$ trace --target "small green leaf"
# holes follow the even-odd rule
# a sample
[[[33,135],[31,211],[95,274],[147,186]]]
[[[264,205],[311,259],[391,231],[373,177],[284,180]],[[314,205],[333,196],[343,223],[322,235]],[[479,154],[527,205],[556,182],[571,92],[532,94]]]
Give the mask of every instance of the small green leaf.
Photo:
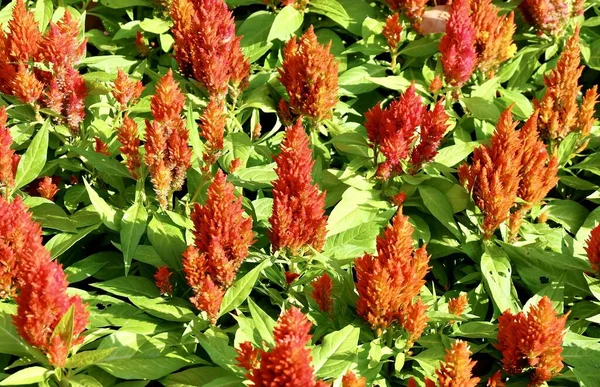
[[[133,205],[127,210],[125,212],[121,221],[121,228],[120,232],[121,244],[124,257],[125,275],[127,275],[129,271],[132,259],[134,255],[141,238],[145,233],[148,217],[143,201],[139,195],[138,195]]]
[[[325,378],[327,377],[336,378],[342,375],[351,363],[357,352],[360,328],[349,325],[340,330],[330,333],[324,337],[321,345],[313,349],[313,358],[314,370],[319,377]]]
[[[90,201],[96,210],[105,225],[110,229],[114,231],[119,232],[121,228],[121,220],[123,216],[121,211],[116,209],[110,205],[102,198],[98,194],[84,178],[84,183],[89,196]]]
[[[459,239],[461,239],[461,233],[454,219],[452,206],[451,206],[446,197],[441,191],[433,187],[425,185],[420,185],[419,190],[422,199],[425,206],[432,214],[438,220]]]
[[[276,39],[283,41],[287,41],[302,25],[304,18],[304,13],[298,10],[293,5],[288,5],[281,10],[277,15],[274,20],[268,35],[267,40],[269,42]]]
[[[266,259],[241,278],[235,281],[232,286],[228,289],[223,298],[218,316],[222,316],[226,313],[236,308],[243,303],[243,302],[250,294],[261,273],[264,269],[272,264],[271,260]]]
[[[42,171],[47,159],[47,150],[48,146],[50,121],[46,120],[23,154],[17,168],[14,184],[14,190],[21,188],[32,181],[39,176],[40,172]]]
[[[37,366],[33,366],[18,371],[0,382],[0,386],[27,385],[42,382],[48,378],[52,374],[49,370],[43,367]]]
[[[159,214],[155,214],[151,221],[148,223],[147,230],[148,239],[163,260],[170,268],[177,269],[182,267],[181,259],[183,253],[186,249],[186,245],[183,233],[180,228],[174,225],[168,217]]]
[[[512,273],[510,262],[503,250],[496,246],[487,246],[485,251],[481,258],[480,264],[485,284],[489,290],[489,294],[498,310],[502,314],[505,310],[510,310],[515,313],[520,309],[512,293],[512,281],[511,277]]]

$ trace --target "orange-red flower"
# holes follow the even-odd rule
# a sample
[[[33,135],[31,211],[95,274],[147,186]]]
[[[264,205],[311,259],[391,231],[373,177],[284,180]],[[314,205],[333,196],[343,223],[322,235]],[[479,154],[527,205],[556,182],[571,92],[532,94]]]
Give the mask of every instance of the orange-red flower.
[[[59,190],[57,186],[53,181],[52,177],[47,176],[42,178],[38,185],[36,189],[40,196],[44,198],[52,201]]]
[[[444,361],[436,371],[439,387],[475,387],[480,380],[478,377],[472,377],[472,370],[476,363],[470,359],[471,353],[467,342],[457,340],[452,344],[451,349],[446,350]]]
[[[279,69],[279,79],[286,89],[289,97],[289,106],[294,114],[303,116],[312,121],[317,122],[330,118],[332,114],[332,110],[338,101],[338,64],[335,58],[330,52],[331,42],[326,46],[319,44],[312,25],[299,40],[295,36],[286,43],[283,53],[284,58],[281,69]]]
[[[250,65],[248,60],[243,56],[240,46],[241,37],[236,37],[234,19],[226,4],[223,0],[176,0],[171,3],[170,11],[174,24],[171,30],[175,40],[175,55],[182,73],[199,81],[205,86],[210,95],[223,97],[227,95],[231,85],[234,96],[238,93],[238,88],[244,88],[248,78]]]
[[[427,326],[429,319],[426,314],[428,307],[423,302],[421,298],[417,298],[417,301],[407,306],[400,316],[400,324],[409,335],[407,341],[406,347],[410,348],[422,335]]]
[[[305,315],[297,308],[292,307],[281,314],[274,330],[275,345],[267,350],[256,349],[249,343],[242,343],[237,351],[239,355],[236,359],[239,365],[248,370],[246,377],[256,387],[282,386],[293,387],[324,387],[328,385],[317,380],[311,362],[311,351],[306,347],[309,343],[311,338],[309,332],[312,325]]]
[[[439,74],[436,74],[436,75],[431,82],[429,86],[429,91],[433,93],[437,93],[443,86],[442,79]]]
[[[94,137],[94,151],[98,153],[102,154],[106,156],[111,156],[110,151],[107,144],[98,137]]]
[[[148,56],[150,52],[150,48],[146,42],[144,35],[141,31],[137,31],[136,36],[134,43],[139,54],[143,57],[144,57]]]
[[[367,254],[355,260],[356,278],[356,286],[359,297],[356,305],[358,314],[380,333],[384,329],[399,320],[405,324],[415,319],[404,317],[414,308],[412,301],[418,294],[425,282],[424,278],[428,270],[428,256],[424,246],[418,249],[414,250],[412,236],[413,228],[400,209],[391,222],[377,239],[376,244],[378,255],[374,256]]]
[[[487,387],[505,387],[505,383],[502,380],[502,373],[499,369],[495,374],[490,377],[487,382]]]
[[[221,99],[215,98],[211,98],[200,119],[201,121],[200,126],[201,130],[200,134],[206,141],[203,159],[208,166],[215,163],[223,147],[223,142],[226,124],[227,120],[224,101]]]
[[[169,295],[173,294],[173,286],[170,278],[172,273],[166,265],[159,267],[154,275],[155,283],[161,294],[162,295]]]
[[[559,35],[563,30],[569,18],[569,3],[561,0],[525,0],[519,4],[519,8],[525,20],[537,30],[539,34]]]
[[[422,33],[421,26],[423,19],[423,15],[425,11],[427,4],[427,0],[386,0],[388,5],[393,11],[397,11],[401,10],[405,14],[411,22],[412,27],[419,33]]]
[[[141,81],[130,78],[125,72],[118,68],[117,76],[114,82],[113,96],[123,110],[129,105],[136,103],[144,89],[144,87]]]
[[[468,304],[468,295],[465,293],[461,293],[458,297],[449,299],[448,302],[448,308],[450,313],[455,315],[458,316],[462,315],[465,309]]]
[[[301,118],[295,124],[287,128],[285,138],[281,146],[281,153],[275,157],[277,178],[273,183],[273,213],[269,220],[271,227],[268,234],[273,250],[288,249],[295,254],[299,253],[308,246],[320,251],[324,245],[325,239],[327,218],[325,214],[325,192],[320,193],[317,185],[312,183],[312,170],[314,163],[309,145],[309,139],[303,127]]]
[[[476,37],[476,32],[474,24],[470,14],[470,9],[467,0],[454,0],[451,6],[449,18],[446,24],[446,33],[440,43],[441,60],[447,83],[457,87],[462,86],[470,77],[474,70],[477,59],[477,54],[475,49]]]
[[[286,6],[291,5],[295,8],[300,10],[304,10],[308,5],[310,1],[311,0],[274,0],[275,2],[279,1],[279,2],[282,6]],[[268,2],[273,0],[264,0]]]
[[[122,145],[119,150],[124,158],[128,169],[135,180],[138,176],[138,168],[140,167],[141,163],[139,151],[140,141],[137,135],[137,124],[127,115],[125,115],[122,124],[118,129],[118,140]]]
[[[311,296],[315,300],[321,311],[329,313],[333,311],[333,300],[331,294],[333,286],[333,283],[331,278],[327,272],[326,272],[312,281],[313,290]]]
[[[12,87],[12,94],[23,102],[29,104],[35,103],[40,97],[44,88],[44,84],[36,78],[35,74],[23,65],[19,65],[11,83]]]
[[[207,202],[203,205],[195,204],[191,217],[194,224],[194,232],[195,240],[194,245],[190,246],[184,256],[183,263],[187,281],[194,291],[194,296],[190,299],[198,309],[206,311],[211,319],[215,319],[219,309],[221,299],[225,291],[233,282],[240,266],[248,254],[248,249],[253,244],[252,219],[244,216],[241,198],[237,198],[234,193],[234,186],[226,180],[226,176],[220,169],[207,192]]]
[[[0,187],[12,187],[14,183],[14,179],[16,172],[16,168],[18,165],[19,158],[11,148],[13,140],[8,127],[7,126],[7,122],[8,118],[6,113],[6,109],[3,105],[0,109]]]
[[[585,250],[593,271],[597,274],[600,274],[600,225],[597,225],[591,232],[586,242]]]
[[[568,314],[558,317],[549,298],[545,295],[538,304],[531,307],[528,313],[520,312],[514,316],[509,309],[499,317],[498,342],[496,347],[502,354],[503,370],[510,374],[518,374],[533,369],[530,386],[538,386],[549,380],[561,371],[563,367],[561,352],[562,352],[562,342],[565,332],[565,324]]]
[[[397,13],[392,14],[394,15],[390,15],[386,18],[386,22],[382,32],[383,36],[386,38],[388,46],[391,52],[395,53],[397,50],[401,41],[401,35],[403,28],[399,21],[399,14]]]
[[[349,371],[343,376],[342,381],[342,387],[366,387],[366,378],[364,377],[357,376],[354,372],[350,371]]]

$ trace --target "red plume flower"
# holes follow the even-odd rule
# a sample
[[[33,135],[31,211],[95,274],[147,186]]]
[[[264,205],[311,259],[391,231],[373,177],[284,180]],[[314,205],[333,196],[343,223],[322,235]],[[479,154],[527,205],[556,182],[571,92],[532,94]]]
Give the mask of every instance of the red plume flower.
[[[285,138],[281,146],[281,153],[275,157],[277,178],[273,183],[273,213],[269,220],[271,227],[268,234],[273,250],[288,249],[294,254],[300,253],[305,247],[310,246],[320,251],[324,245],[325,239],[327,218],[325,214],[325,192],[320,193],[317,185],[312,183],[312,170],[314,163],[309,145],[309,139],[303,128],[301,118],[295,124],[287,128]]]
[[[589,262],[590,262],[592,269],[596,274],[600,274],[600,225],[597,225],[591,232],[586,242],[586,246],[585,248]]]
[[[447,122],[449,118],[444,109],[442,101],[439,101],[432,111],[426,111],[423,115],[419,138],[419,142],[412,151],[411,156],[411,168],[413,172],[419,170],[423,164],[432,160],[437,155],[439,145],[448,127]]]
[[[0,187],[12,187],[14,184],[14,179],[16,172],[16,166],[18,166],[18,156],[11,148],[13,141],[9,128],[7,126],[7,116],[5,107],[3,105],[0,109]]]
[[[333,300],[331,295],[333,284],[331,277],[326,272],[311,282],[313,287],[312,298],[315,300],[321,311],[328,313],[332,312],[333,308]]]
[[[475,361],[471,361],[471,353],[467,342],[457,340],[452,345],[451,349],[446,351],[445,360],[436,371],[439,387],[453,387],[457,386],[464,387],[475,387],[481,379],[477,377],[472,377],[472,370],[476,363]]]
[[[423,20],[423,15],[425,11],[427,4],[427,0],[386,0],[389,7],[394,11],[402,11],[407,17],[411,22],[412,27],[419,33],[422,33],[421,24]]]
[[[240,46],[241,37],[236,37],[234,19],[226,4],[223,0],[176,0],[171,3],[170,11],[174,24],[171,30],[175,40],[175,55],[182,73],[203,83],[210,95],[215,96],[226,96],[231,85],[235,95],[239,92],[237,88],[244,88],[249,74],[250,63],[243,55]]]
[[[207,192],[207,202],[203,205],[195,204],[191,217],[194,224],[195,244],[189,247],[184,255],[183,264],[188,283],[195,293],[191,300],[198,309],[206,311],[211,319],[216,319],[222,296],[235,279],[238,269],[248,254],[249,247],[253,244],[252,219],[244,217],[241,198],[236,198],[233,185],[226,180],[226,176],[220,169]]]
[[[448,308],[450,313],[455,315],[458,316],[462,315],[465,309],[468,304],[468,295],[465,293],[461,293],[458,297],[449,299],[448,302]]]
[[[408,221],[408,217],[402,215],[401,208],[392,220],[392,224],[387,226],[382,235],[378,237],[376,242],[378,255],[374,256],[367,254],[355,260],[356,278],[356,286],[359,297],[356,305],[358,314],[380,333],[384,329],[400,319],[412,309],[412,301],[418,294],[425,282],[424,278],[428,270],[428,256],[424,246],[415,251],[412,238],[413,228]]]
[[[364,377],[357,376],[354,372],[350,371],[349,371],[343,376],[342,381],[342,387],[366,387],[366,378]]]
[[[144,87],[141,81],[130,78],[125,72],[118,68],[117,76],[114,82],[114,86],[113,95],[115,99],[119,104],[122,109],[126,109],[131,104],[135,104],[140,97],[144,89]]]
[[[274,331],[275,345],[267,350],[256,349],[248,342],[242,343],[237,351],[239,355],[236,359],[239,365],[248,370],[246,377],[256,387],[280,386],[295,387],[324,387],[328,385],[317,380],[311,362],[311,353],[307,346],[311,339],[309,332],[312,325],[305,315],[298,308],[292,307],[281,314]]]
[[[446,27],[446,34],[442,39],[440,44],[441,60],[446,78],[447,82],[452,85],[458,87],[462,86],[470,77],[476,65],[476,52],[475,48],[476,36],[476,30],[472,19],[471,19],[469,6],[466,0],[454,0],[451,6],[450,15]]]
[[[386,19],[386,23],[383,29],[382,34],[386,38],[389,49],[392,53],[396,53],[401,41],[401,35],[403,28],[399,21],[399,13],[394,13],[393,15],[389,15]]]
[[[170,278],[172,273],[166,265],[159,267],[154,275],[155,283],[161,294],[162,295],[168,295],[173,294],[173,286]]]
[[[281,69],[279,69],[280,80],[286,89],[289,97],[289,105],[294,114],[303,116],[313,121],[318,122],[330,118],[332,114],[332,110],[338,101],[338,63],[330,52],[331,42],[326,46],[319,45],[312,25],[299,40],[295,37],[286,43],[283,54],[284,58]]]
[[[487,387],[505,387],[505,383],[502,380],[502,373],[499,369],[495,374],[490,377],[487,382]]]
[[[118,140],[122,145],[119,149],[125,159],[127,167],[134,179],[137,179],[138,175],[138,168],[140,167],[141,163],[139,151],[140,141],[137,135],[137,124],[127,115],[125,114],[122,125],[118,128]]]
[[[502,361],[504,371],[510,374],[519,374],[532,368],[534,370],[531,376],[530,386],[538,386],[549,380],[561,371],[563,367],[561,352],[562,352],[562,342],[565,332],[565,324],[568,314],[558,318],[549,298],[545,295],[537,305],[532,306],[527,314],[520,312],[514,316],[509,309],[499,317],[498,341],[496,348],[501,352],[503,357]]]
[[[215,163],[223,147],[223,141],[227,119],[225,109],[225,102],[221,99],[211,98],[201,117],[201,131],[200,135],[206,140],[203,158],[207,165],[210,165]]]
[[[559,35],[563,30],[569,18],[569,3],[561,0],[525,0],[520,3],[519,8],[525,20],[537,30],[539,34]]]
[[[96,152],[110,157],[110,151],[107,144],[100,139],[98,136],[94,137],[94,151]]]
[[[36,189],[40,196],[46,199],[53,201],[54,197],[58,192],[59,190],[57,186],[53,181],[52,177],[47,176],[42,178],[38,185]]]

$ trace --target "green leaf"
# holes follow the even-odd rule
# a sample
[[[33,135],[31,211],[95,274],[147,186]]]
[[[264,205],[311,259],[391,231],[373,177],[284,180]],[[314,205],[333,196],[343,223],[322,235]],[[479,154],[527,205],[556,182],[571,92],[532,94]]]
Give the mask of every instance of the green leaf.
[[[437,39],[432,36],[426,36],[415,40],[406,45],[400,52],[401,55],[409,57],[428,57],[432,55],[438,51],[439,43],[438,39]]]
[[[304,13],[298,10],[291,5],[288,5],[281,10],[276,16],[274,20],[268,35],[267,40],[269,42],[276,39],[283,41],[288,41],[294,34],[302,25],[304,18]]]
[[[199,343],[209,356],[212,362],[225,369],[235,370],[235,366],[231,360],[238,356],[238,355],[234,348],[229,345],[229,340],[226,334],[217,330],[217,328],[212,327],[204,332],[199,333],[196,337]]]
[[[99,215],[103,223],[111,230],[119,232],[121,228],[121,220],[123,216],[120,212],[121,211],[116,209],[110,205],[102,198],[98,194],[84,178],[84,184],[88,193],[89,199]]]
[[[570,132],[565,139],[560,142],[558,149],[558,162],[560,166],[563,166],[570,160],[571,156],[575,151],[580,139],[580,134],[577,132]]]
[[[495,104],[482,98],[478,97],[472,97],[468,98],[464,98],[461,100],[465,105],[466,107],[474,117],[482,120],[486,120],[494,123],[498,121],[501,112]]]
[[[312,0],[310,3],[309,12],[319,14],[327,17],[343,27],[348,28],[352,20],[348,14],[346,10],[338,1],[334,0]]]
[[[108,262],[103,259],[102,254],[104,253],[98,253],[100,254],[95,254],[82,260],[76,262],[68,267],[64,270],[70,283],[75,283],[86,279],[92,276],[108,263]]]
[[[72,146],[66,146],[69,150],[74,152],[79,155],[85,157],[90,164],[99,171],[111,176],[128,178],[132,178],[127,168],[116,160],[99,153]]]
[[[168,32],[170,28],[170,23],[163,19],[157,18],[145,18],[139,23],[140,28],[146,32],[148,32],[159,35]]]
[[[233,376],[230,371],[224,369],[219,367],[195,367],[197,368],[192,368],[176,373],[169,375],[159,381],[166,387],[177,387],[200,386],[205,386],[210,382],[217,380],[220,378],[228,376]]]
[[[140,309],[149,314],[167,321],[180,322],[189,322],[196,316],[189,302],[175,297],[168,298],[158,297],[151,298],[144,296],[128,296],[131,302]]]
[[[480,265],[482,274],[490,295],[498,311],[501,313],[507,310],[510,310],[515,313],[520,309],[512,293],[512,281],[511,276],[512,272],[510,262],[503,250],[496,246],[486,246],[485,252],[481,257]]]
[[[248,304],[251,315],[261,339],[265,342],[270,345],[275,345],[275,343],[272,332],[276,324],[275,320],[274,320],[267,314],[250,298],[248,298]]]
[[[452,206],[451,206],[446,197],[441,191],[433,187],[425,185],[420,185],[419,190],[422,199],[425,206],[431,213],[438,220],[459,239],[461,239],[461,233],[454,219]]]
[[[12,305],[5,303],[0,303],[0,354],[7,354],[25,358],[34,357],[39,363],[48,364],[47,357],[36,349],[26,344],[17,332],[12,320],[12,315],[15,315],[17,311],[16,305]]]
[[[453,337],[462,337],[476,339],[486,339],[495,340],[497,336],[497,328],[495,324],[489,322],[481,321],[465,322],[456,327],[451,335]]]
[[[150,242],[162,259],[170,268],[177,269],[182,268],[181,258],[183,253],[187,248],[181,229],[176,226],[164,215],[156,214],[149,223],[147,227],[147,234]]]
[[[14,190],[18,189],[33,181],[40,173],[42,171],[47,159],[47,150],[48,146],[50,121],[46,120],[21,157],[16,173],[14,183]]]
[[[223,298],[218,316],[222,316],[226,313],[236,308],[243,303],[243,302],[250,294],[261,273],[264,269],[272,264],[271,260],[266,259],[241,278],[235,281],[232,286],[228,289]]]
[[[65,232],[76,233],[77,231],[75,224],[68,216],[60,206],[52,202],[47,202],[36,205],[30,205],[29,200],[25,199],[25,204],[30,206],[30,210],[33,220],[41,224],[44,228],[48,228]]]
[[[65,368],[78,368],[90,366],[94,365],[108,356],[116,349],[114,348],[109,348],[107,349],[99,349],[88,351],[80,352],[75,354],[68,359]]]
[[[357,352],[360,328],[349,325],[340,330],[330,333],[324,337],[321,345],[313,348],[313,359],[314,369],[317,375],[322,378],[336,378],[342,375],[347,369],[355,357]]]
[[[100,0],[101,4],[109,8],[116,9],[128,8],[138,6],[154,7],[154,4],[149,0]]]
[[[124,297],[137,296],[144,296],[153,298],[161,296],[153,281],[150,280],[143,277],[135,276],[127,276],[125,277],[121,277],[100,283],[95,283],[90,286],[101,289],[109,293]]]
[[[74,306],[72,303],[71,305],[65,314],[61,318],[58,323],[55,327],[50,339],[51,342],[54,337],[58,336],[66,348],[70,348],[73,335],[74,323]]]
[[[434,161],[445,166],[449,167],[453,167],[457,164],[464,160],[467,156],[471,154],[476,147],[480,144],[478,141],[473,141],[471,142],[461,142],[454,145],[448,146],[441,149],[435,157]]]
[[[64,233],[58,234],[53,237],[46,243],[45,247],[50,251],[52,258],[57,258],[69,249],[73,245],[93,231],[100,227],[101,223],[97,223],[80,230],[77,234]]]
[[[135,253],[142,236],[144,235],[148,219],[148,215],[140,195],[138,195],[133,205],[127,210],[125,212],[121,221],[121,227],[120,236],[122,249],[124,257],[125,275],[127,275],[129,271],[132,259]]]
[[[49,370],[43,367],[37,366],[33,366],[18,371],[0,382],[0,386],[26,385],[31,384],[42,382],[48,378],[52,374]]]
[[[35,21],[38,23],[39,31],[44,32],[52,17],[53,11],[53,0],[37,0],[35,5],[34,12]]]
[[[570,232],[576,234],[578,230],[582,225],[589,214],[589,211],[579,203],[572,200],[553,200],[545,207],[544,211],[548,217],[550,219],[560,224]]]
[[[228,178],[234,185],[255,191],[262,188],[266,188],[271,186],[271,182],[277,178],[277,175],[274,169],[275,163],[265,165],[250,167],[239,170],[231,174]]]

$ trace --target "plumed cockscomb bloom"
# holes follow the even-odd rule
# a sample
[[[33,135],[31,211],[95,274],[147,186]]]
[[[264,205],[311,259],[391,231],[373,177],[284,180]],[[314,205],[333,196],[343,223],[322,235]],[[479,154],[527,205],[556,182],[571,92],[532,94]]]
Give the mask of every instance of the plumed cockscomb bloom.
[[[562,32],[570,16],[570,2],[559,0],[525,0],[519,4],[519,8],[525,20],[537,30],[539,34],[560,35]]]
[[[298,308],[292,307],[281,314],[274,331],[275,345],[265,350],[261,349],[256,349],[249,343],[242,343],[237,351],[239,355],[236,359],[239,365],[247,369],[246,378],[256,387],[272,387],[276,386],[297,387],[324,387],[328,385],[317,380],[311,362],[311,353],[307,346],[310,342],[311,336],[309,332],[312,325],[305,315]]]
[[[499,369],[495,374],[490,377],[487,382],[487,387],[505,387],[505,383],[502,380],[502,373]]]
[[[333,287],[333,283],[331,278],[328,273],[325,272],[320,276],[313,280],[311,284],[313,288],[311,295],[319,307],[321,311],[329,313],[333,311],[333,300],[331,294]]]
[[[591,232],[586,242],[585,250],[593,271],[597,274],[600,274],[600,225],[597,225]]]
[[[427,4],[427,0],[386,0],[389,7],[394,11],[402,11],[407,17],[411,22],[412,27],[419,33],[422,33],[421,24],[423,20],[423,16],[426,9]]]
[[[157,198],[161,207],[165,209],[170,205],[168,199],[173,193],[182,189],[187,171],[191,164],[191,150],[188,145],[189,133],[181,116],[185,99],[173,77],[172,71],[170,71],[157,82],[155,93],[151,101],[151,110],[154,118],[154,122],[146,121],[145,162],[148,167]]]
[[[44,84],[36,78],[35,74],[23,65],[19,65],[16,73],[11,83],[12,94],[26,104],[32,104],[39,100],[44,88]]]
[[[380,152],[386,159],[378,165],[378,175],[383,178],[388,178],[392,173],[397,174],[403,171],[403,162],[411,162],[410,172],[414,173],[421,168],[423,164],[433,159],[437,153],[438,146],[447,128],[448,116],[444,110],[442,102],[438,102],[433,110],[428,111],[420,96],[416,95],[415,86],[411,85],[399,98],[391,102],[389,106],[383,109],[378,105],[368,111],[365,115],[366,120],[365,124],[370,144],[375,149],[376,154]]]
[[[400,324],[408,334],[408,337],[406,347],[408,348],[412,347],[415,342],[418,341],[427,327],[427,322],[430,320],[426,314],[428,307],[423,302],[421,298],[419,297],[416,302],[408,305],[400,316]]]
[[[472,370],[476,363],[470,359],[471,353],[467,342],[458,340],[452,344],[450,349],[446,351],[444,361],[436,371],[439,387],[475,387],[480,380],[478,377],[472,377]]]
[[[284,273],[286,284],[291,285],[296,279],[300,277],[300,274],[287,271]]]
[[[64,121],[73,133],[78,133],[80,124],[85,119],[85,99],[87,95],[87,88],[84,80],[78,71],[71,67],[59,67],[52,72],[52,77],[49,81],[49,85],[43,96],[44,102],[47,107],[56,113],[62,115],[64,119],[59,119],[59,122]]]
[[[172,273],[166,265],[158,268],[154,275],[155,283],[161,294],[162,295],[169,295],[173,294],[173,286],[170,278]]]
[[[498,227],[509,218],[511,209],[515,203],[521,178],[520,174],[523,149],[519,133],[515,130],[517,123],[512,120],[511,106],[502,113],[489,145],[483,145],[475,149],[472,158],[471,164],[462,164],[458,169],[459,178],[462,183],[472,195],[475,202],[483,214],[484,218],[482,226],[484,238],[489,239]]]
[[[312,183],[312,171],[314,162],[309,144],[309,139],[303,127],[301,118],[294,125],[286,128],[285,138],[281,146],[281,152],[275,157],[277,178],[273,183],[273,212],[269,220],[271,227],[268,234],[273,250],[288,249],[294,254],[298,254],[309,245],[320,252],[324,244],[325,240],[327,218],[325,214],[325,192],[320,193],[317,185]]]
[[[106,143],[96,136],[95,138],[94,136],[94,151],[98,153],[102,154],[106,156],[110,156],[111,154],[107,143]]]
[[[38,184],[36,189],[40,196],[44,198],[52,201],[57,193],[58,193],[59,189],[55,183],[53,182],[53,178],[48,176],[44,176]]]
[[[565,332],[565,324],[568,314],[558,317],[549,298],[545,295],[537,305],[531,306],[529,313],[520,312],[514,316],[509,309],[501,315],[498,320],[499,324],[496,348],[502,353],[503,370],[510,374],[519,374],[525,371],[532,371],[530,386],[539,386],[550,379],[561,371],[563,367],[561,352],[562,352],[562,342]]]
[[[125,72],[118,68],[117,76],[114,82],[114,88],[112,92],[115,99],[119,104],[121,109],[126,109],[131,104],[135,104],[140,97],[144,89],[144,87],[141,81],[130,78]]]
[[[448,308],[450,313],[455,315],[458,316],[462,315],[465,309],[468,304],[468,295],[465,293],[461,293],[458,297],[449,299],[448,302]]]
[[[475,45],[478,56],[477,61],[477,69],[483,73],[488,77],[493,77],[496,70],[500,64],[514,56],[516,50],[516,46],[513,42],[513,36],[516,29],[513,11],[505,15],[499,15],[499,8],[492,3],[491,0],[473,0],[471,3],[472,17],[475,27],[476,34]]]
[[[8,117],[7,116],[5,107],[3,105],[0,109],[0,188],[12,187],[14,183],[14,179],[16,172],[16,168],[18,165],[18,156],[11,148],[13,141],[9,128],[7,126]]]
[[[429,258],[424,246],[414,250],[412,237],[413,229],[407,217],[403,215],[400,207],[399,211],[376,241],[377,257],[366,253],[363,257],[355,259],[356,279],[356,286],[359,297],[357,304],[357,313],[379,333],[407,314],[420,290],[425,283],[424,277],[428,271],[428,264]]]
[[[382,32],[383,35],[386,39],[389,48],[392,53],[396,53],[401,41],[401,34],[403,29],[400,23],[398,13],[394,13],[393,15],[389,15],[386,19],[386,22]]]
[[[211,98],[200,119],[200,126],[201,130],[200,135],[206,140],[203,159],[207,165],[214,164],[219,156],[220,152],[223,148],[223,143],[225,130],[227,119],[224,100],[216,98]]]
[[[139,151],[140,143],[139,137],[137,135],[137,125],[128,115],[124,115],[123,122],[117,131],[117,136],[118,140],[121,144],[119,150],[124,158],[128,169],[135,180],[138,176],[138,170],[141,164],[141,160]]]
[[[134,43],[136,48],[138,52],[142,57],[146,57],[149,55],[150,51],[150,47],[149,47],[142,31],[137,31],[136,33],[136,37]]]
[[[170,11],[174,24],[171,30],[175,40],[175,55],[181,72],[186,76],[194,78],[203,84],[210,95],[223,97],[228,95],[230,85],[235,96],[239,92],[238,88],[244,88],[248,78],[250,65],[248,60],[243,56],[240,46],[241,37],[236,37],[234,20],[232,14],[223,0],[175,0],[171,3]]]
[[[303,116],[313,122],[318,122],[332,117],[332,110],[338,102],[338,64],[335,58],[330,52],[331,42],[326,46],[319,44],[312,25],[299,40],[295,36],[287,42],[283,51],[284,58],[281,69],[279,69],[279,79],[286,89],[289,97],[289,105],[292,112],[297,115]]]
[[[241,198],[236,197],[234,193],[234,186],[226,180],[226,176],[220,169],[207,191],[207,202],[203,205],[195,204],[191,217],[194,224],[194,245],[190,246],[184,255],[183,264],[188,284],[192,287],[195,295],[190,299],[198,309],[205,311],[213,321],[217,315],[221,299],[225,291],[233,282],[240,266],[248,254],[248,248],[254,243],[252,229],[252,219],[244,216]]]
[[[342,387],[366,387],[366,379],[365,377],[357,376],[354,372],[350,371],[349,371],[343,376],[342,381]]]
[[[41,60],[51,64],[56,67],[72,67],[80,61],[85,54],[86,41],[79,38],[80,32],[80,26],[78,21],[72,17],[71,12],[65,12],[63,17],[56,23],[51,23],[42,43],[39,54]]]
[[[474,24],[470,14],[470,9],[467,0],[454,0],[451,6],[449,18],[446,24],[446,33],[440,43],[441,60],[444,71],[446,82],[456,87],[462,86],[470,77],[474,70],[477,60],[477,54],[475,46],[476,40],[476,32]]]

